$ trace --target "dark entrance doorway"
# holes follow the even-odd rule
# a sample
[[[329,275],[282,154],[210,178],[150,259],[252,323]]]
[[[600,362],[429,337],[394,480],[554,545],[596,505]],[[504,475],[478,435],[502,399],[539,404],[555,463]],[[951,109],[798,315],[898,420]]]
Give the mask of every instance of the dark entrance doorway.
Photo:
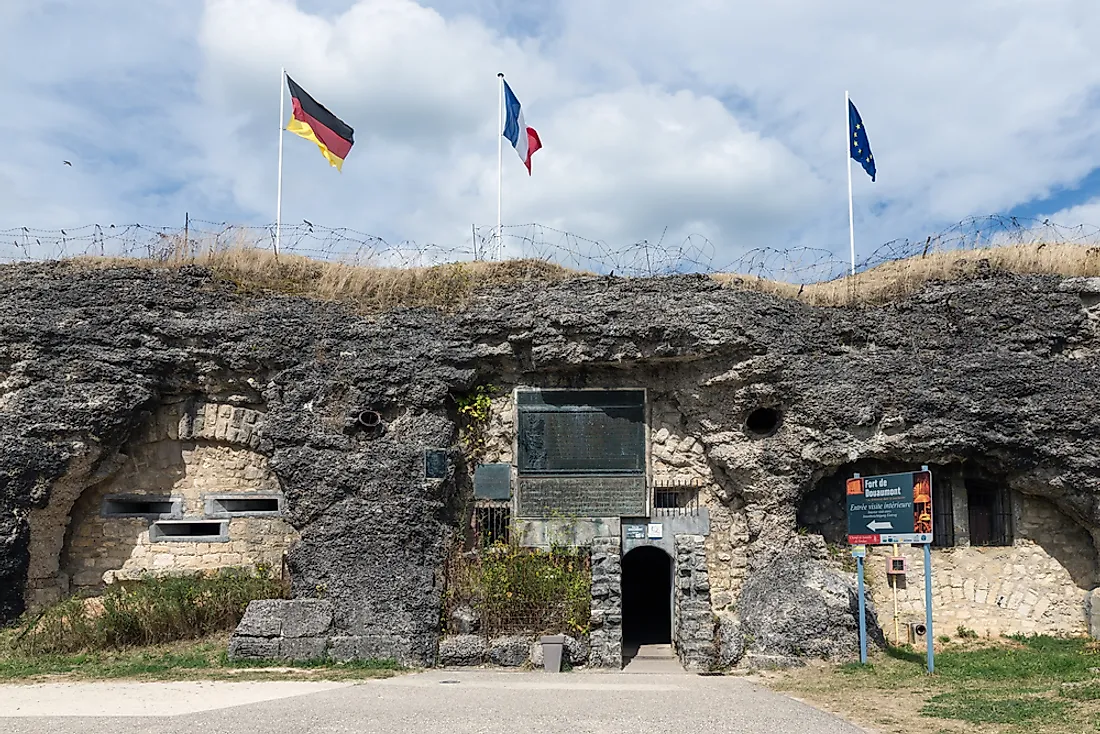
[[[623,648],[649,644],[671,644],[672,558],[661,549],[650,546],[641,546],[630,551],[623,557],[622,564]]]

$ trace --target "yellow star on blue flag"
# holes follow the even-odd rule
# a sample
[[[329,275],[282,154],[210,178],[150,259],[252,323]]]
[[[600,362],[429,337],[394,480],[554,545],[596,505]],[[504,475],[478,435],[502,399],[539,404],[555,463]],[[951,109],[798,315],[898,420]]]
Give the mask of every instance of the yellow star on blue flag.
[[[876,175],[876,167],[864,126],[857,110],[853,103],[849,100],[849,112],[850,152],[851,158],[859,162],[874,182]]]

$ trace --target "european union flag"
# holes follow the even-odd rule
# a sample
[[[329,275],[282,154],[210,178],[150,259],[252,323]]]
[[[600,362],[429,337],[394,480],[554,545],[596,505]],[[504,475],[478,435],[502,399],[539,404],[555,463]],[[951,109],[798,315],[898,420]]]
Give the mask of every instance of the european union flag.
[[[861,164],[874,182],[876,175],[876,168],[865,129],[860,116],[854,104],[849,99],[850,156]]]

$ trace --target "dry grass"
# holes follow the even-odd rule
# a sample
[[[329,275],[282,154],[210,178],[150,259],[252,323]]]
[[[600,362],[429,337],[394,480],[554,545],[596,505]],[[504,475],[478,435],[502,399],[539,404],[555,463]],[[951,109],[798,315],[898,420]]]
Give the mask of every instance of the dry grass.
[[[802,286],[735,274],[717,274],[712,277],[727,286],[770,293],[781,297],[794,298],[815,306],[875,305],[899,299],[913,293],[930,281],[947,281],[971,277],[986,272],[1002,271],[1023,274],[1045,274],[1065,276],[1100,276],[1100,247],[1089,247],[1073,244],[1048,244],[1036,243],[981,249],[936,252],[922,256],[885,263],[850,277]]]
[[[177,268],[192,265],[209,267],[218,280],[232,284],[239,293],[276,293],[349,303],[362,313],[375,313],[402,307],[425,306],[458,310],[480,289],[530,281],[553,282],[592,275],[539,260],[457,262],[426,267],[395,268],[316,260],[302,256],[284,254],[276,258],[271,251],[243,244],[198,253],[170,247],[157,259],[82,257],[69,261],[76,268],[144,267],[149,268]],[[726,287],[757,291],[824,307],[877,305],[907,296],[931,281],[949,281],[998,271],[1069,276],[1100,276],[1100,247],[1039,243],[931,253],[923,256],[885,263],[856,275],[832,281],[800,285],[735,274],[715,274],[711,277]]]
[[[76,267],[93,268],[142,267],[170,269],[193,265],[209,268],[218,280],[232,284],[239,293],[278,293],[353,304],[361,313],[374,313],[401,307],[429,306],[447,309],[461,308],[473,293],[482,288],[534,280],[557,281],[582,274],[557,265],[536,260],[517,260],[498,262],[458,262],[425,267],[402,268],[376,267],[317,260],[301,256],[284,254],[276,258],[271,251],[249,247],[235,247],[186,257],[174,256],[159,260],[128,258],[83,257],[71,261]]]

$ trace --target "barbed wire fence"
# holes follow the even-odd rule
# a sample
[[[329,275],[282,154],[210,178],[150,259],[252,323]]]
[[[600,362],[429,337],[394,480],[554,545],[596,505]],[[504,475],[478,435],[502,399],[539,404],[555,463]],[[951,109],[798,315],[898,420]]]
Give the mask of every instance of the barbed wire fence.
[[[460,244],[448,246],[407,241],[396,243],[354,229],[324,227],[305,221],[299,224],[282,224],[282,253],[347,264],[384,267],[419,267],[454,261],[536,259],[583,271],[628,276],[649,276],[682,273],[732,273],[795,283],[825,282],[847,275],[850,264],[844,253],[817,247],[761,247],[726,256],[711,240],[695,234],[672,244],[663,236],[656,242],[644,240],[617,246],[540,224],[508,225],[498,235],[495,227],[472,227],[470,237]],[[0,230],[0,262],[46,261],[88,256],[138,258],[167,262],[184,261],[210,253],[242,247],[273,249],[276,225],[248,226],[189,219],[184,227],[157,227],[139,224],[121,225],[94,225],[52,230],[21,227]],[[1035,243],[1079,245],[1088,248],[1100,247],[1100,228],[1089,225],[1065,226],[1042,220],[995,215],[969,218],[924,239],[897,239],[882,244],[855,265],[860,272],[883,263],[940,252]]]

